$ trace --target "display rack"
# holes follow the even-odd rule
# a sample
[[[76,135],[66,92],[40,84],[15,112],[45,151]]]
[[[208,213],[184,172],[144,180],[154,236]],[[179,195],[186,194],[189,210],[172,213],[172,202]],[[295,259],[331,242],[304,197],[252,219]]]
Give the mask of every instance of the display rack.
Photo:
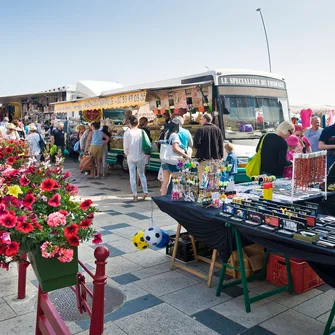
[[[320,151],[318,152],[303,154],[299,153],[294,155],[293,163],[292,180],[291,201],[293,204],[294,196],[294,192],[297,190],[306,190],[312,188],[312,185],[317,183],[319,184],[325,182],[324,195],[325,201],[327,198],[327,151]]]

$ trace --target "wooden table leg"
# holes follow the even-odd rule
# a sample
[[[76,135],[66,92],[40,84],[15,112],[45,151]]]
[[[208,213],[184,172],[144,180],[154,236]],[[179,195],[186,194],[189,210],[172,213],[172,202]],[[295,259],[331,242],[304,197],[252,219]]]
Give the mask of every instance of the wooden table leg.
[[[176,234],[175,241],[173,249],[172,258],[170,266],[170,270],[173,270],[174,268],[175,261],[178,247],[179,243],[180,234],[182,225],[178,223]]]
[[[215,267],[216,260],[217,256],[217,249],[213,249],[212,257],[210,265],[209,273],[208,275],[208,279],[207,283],[208,287],[211,287],[213,275]]]
[[[199,262],[199,260],[197,254],[197,250],[195,240],[193,236],[191,234],[190,236],[192,244],[192,247],[195,261],[198,262]]]

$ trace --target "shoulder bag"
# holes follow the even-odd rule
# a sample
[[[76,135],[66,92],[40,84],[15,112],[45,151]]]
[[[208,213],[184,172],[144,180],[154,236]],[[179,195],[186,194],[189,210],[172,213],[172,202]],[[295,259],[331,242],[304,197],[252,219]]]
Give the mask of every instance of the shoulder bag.
[[[169,140],[165,142],[167,143],[161,144],[160,153],[160,159],[162,163],[173,165],[177,165],[179,160],[182,157],[173,151],[173,146],[170,140]]]
[[[245,168],[246,172],[246,174],[250,179],[252,176],[256,176],[260,175],[261,171],[261,152],[264,139],[266,135],[264,135],[261,141],[257,152],[256,153],[248,163]]]

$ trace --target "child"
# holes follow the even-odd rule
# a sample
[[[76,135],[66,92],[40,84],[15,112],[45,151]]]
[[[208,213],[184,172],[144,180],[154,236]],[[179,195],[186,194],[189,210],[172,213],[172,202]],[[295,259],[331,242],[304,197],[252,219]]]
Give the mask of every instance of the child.
[[[233,152],[234,148],[232,144],[230,143],[226,143],[224,148],[228,155],[226,159],[226,163],[231,165],[231,169],[229,173],[230,176],[237,174],[238,162],[237,156]]]
[[[287,162],[288,161],[293,161],[293,157],[296,152],[296,148],[299,144],[299,138],[293,134],[286,139],[288,145],[288,149],[286,157]],[[292,166],[288,166],[284,168],[284,178],[288,178],[292,179],[292,174],[293,170]]]

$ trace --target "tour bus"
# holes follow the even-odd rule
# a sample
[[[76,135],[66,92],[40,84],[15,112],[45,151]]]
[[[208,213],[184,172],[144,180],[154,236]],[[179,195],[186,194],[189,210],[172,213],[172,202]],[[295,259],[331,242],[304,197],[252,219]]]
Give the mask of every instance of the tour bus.
[[[163,112],[178,113],[179,107],[186,107],[189,113],[184,116],[185,120],[184,128],[188,128],[193,136],[199,127],[199,119],[203,112],[210,112],[214,117],[214,121],[222,130],[225,140],[234,143],[236,153],[240,160],[245,161],[254,154],[258,140],[264,133],[275,130],[282,121],[290,119],[287,89],[285,80],[282,76],[272,73],[243,70],[234,70],[220,69],[197,74],[146,84],[129,87],[103,92],[102,96],[114,96],[142,91],[146,93],[146,105],[132,111],[139,117],[146,116],[150,120],[149,127],[154,141],[158,139],[165,120],[162,116]],[[120,144],[112,146],[109,156],[109,163],[121,163],[124,169],[128,168]],[[103,116],[116,121],[124,118],[126,109],[106,109]],[[147,169],[158,170],[160,166],[159,153],[154,151]],[[112,143],[122,139],[122,132],[115,131]]]
[[[180,110],[187,111],[184,117],[185,121],[184,128],[189,129],[193,136],[200,126],[199,122],[204,112],[211,113],[213,117],[213,122],[220,127],[224,135],[225,140],[233,143],[240,162],[245,162],[254,154],[258,139],[266,132],[274,131],[281,122],[290,119],[289,115],[288,98],[285,79],[279,75],[271,73],[245,70],[220,69],[207,71],[199,74],[191,75],[145,84],[105,91],[98,97],[77,100],[69,102],[56,103],[54,107],[56,113],[80,112],[89,119],[98,115],[103,116],[111,131],[111,149],[108,155],[108,163],[113,164],[119,164],[127,171],[127,162],[123,150],[123,134],[128,128],[125,121],[130,112],[140,118],[144,116],[148,118],[153,145],[153,150],[148,168],[150,170],[159,170],[160,164],[159,153],[155,144],[158,140],[166,121],[164,117],[168,111],[169,115],[178,114]]]

